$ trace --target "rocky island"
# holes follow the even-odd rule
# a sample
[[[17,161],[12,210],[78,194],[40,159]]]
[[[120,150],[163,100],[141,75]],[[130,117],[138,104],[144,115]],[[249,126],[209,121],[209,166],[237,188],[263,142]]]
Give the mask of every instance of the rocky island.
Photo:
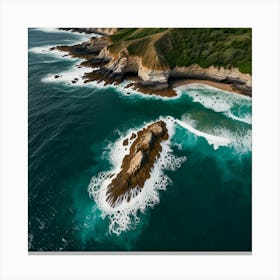
[[[113,207],[115,207],[125,199],[128,203],[133,196],[135,196],[143,188],[146,180],[150,178],[150,174],[156,160],[159,156],[162,149],[161,142],[168,139],[168,133],[165,122],[159,121],[150,125],[142,130],[137,132],[137,135],[132,133],[130,140],[134,140],[130,148],[129,154],[124,157],[122,163],[120,172],[112,180],[110,184],[108,185],[106,194],[107,196],[106,201]],[[128,143],[128,139],[125,139],[123,143],[125,147]]]
[[[105,83],[115,84],[120,83],[126,79],[134,81],[127,86],[147,94],[156,94],[169,97],[177,95],[174,89],[179,84],[197,82],[214,86],[226,90],[251,96],[252,90],[251,61],[251,29],[247,28],[76,28],[62,28],[73,31],[100,34],[100,37],[93,37],[87,42],[70,46],[57,46],[49,50],[57,49],[66,52],[73,57],[78,57],[85,60],[80,64],[94,69],[84,75],[85,82],[96,81],[105,81]]]

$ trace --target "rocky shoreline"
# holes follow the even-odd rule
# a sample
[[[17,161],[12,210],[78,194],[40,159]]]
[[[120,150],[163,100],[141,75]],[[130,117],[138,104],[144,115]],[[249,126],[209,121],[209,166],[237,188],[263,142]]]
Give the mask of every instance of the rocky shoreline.
[[[161,142],[165,141],[169,137],[165,122],[160,120],[148,126],[142,130],[137,132],[137,136],[134,132],[128,140],[128,138],[123,141],[124,146],[128,145],[129,140],[133,142],[130,148],[129,154],[124,157],[122,163],[120,171],[107,187],[106,196],[106,200],[110,205],[111,207],[115,207],[125,200],[128,202],[141,191],[144,186],[146,180],[150,178],[150,174],[156,160],[159,156],[162,149]]]
[[[142,63],[142,58],[137,56],[130,55],[126,48],[119,53],[114,54],[110,51],[109,47],[111,43],[109,34],[115,30],[109,27],[107,31],[102,28],[98,31],[94,28],[87,28],[86,30],[82,28],[63,28],[63,30],[68,30],[76,32],[97,32],[104,34],[104,36],[96,37],[92,37],[89,41],[71,46],[59,46],[48,49],[51,51],[56,49],[67,53],[72,57],[84,59],[81,65],[93,68],[91,72],[85,73],[84,78],[85,83],[93,81],[101,82],[102,80],[106,84],[118,84],[130,77],[134,77],[135,82],[129,83],[127,87],[138,91],[145,94],[154,94],[167,97],[171,97],[176,96],[176,81],[188,84],[193,80],[206,84],[212,81],[212,85],[219,84],[225,86],[217,87],[227,90],[249,96],[252,96],[252,79],[250,74],[241,74],[237,68],[230,69],[226,69],[222,67],[218,68],[213,66],[207,68],[203,68],[196,64],[186,67],[176,67],[168,70],[165,66],[161,69],[146,68]]]

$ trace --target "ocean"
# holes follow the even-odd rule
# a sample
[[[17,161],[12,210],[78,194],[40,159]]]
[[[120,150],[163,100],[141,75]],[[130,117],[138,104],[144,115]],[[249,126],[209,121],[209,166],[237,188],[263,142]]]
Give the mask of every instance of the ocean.
[[[127,82],[116,86],[98,84],[94,82],[84,84],[81,78],[82,74],[91,70],[77,67],[81,60],[68,57],[62,53],[46,51],[52,46],[78,43],[89,39],[92,35],[49,29],[29,28],[28,34],[28,251],[250,251],[252,243],[251,209],[252,203],[251,187],[252,157],[251,133],[252,129],[252,105],[251,98],[217,89],[204,85],[194,84],[177,88],[178,96],[174,98],[165,98],[153,95],[146,95],[124,88]],[[149,124],[162,118],[167,124],[170,137],[163,145],[163,151],[141,193],[129,204],[125,204],[117,209],[112,209],[105,203],[104,190],[111,174],[119,170],[122,159],[127,152],[122,144],[123,140],[133,132],[143,128]],[[74,78],[78,78],[77,83],[72,82]]]

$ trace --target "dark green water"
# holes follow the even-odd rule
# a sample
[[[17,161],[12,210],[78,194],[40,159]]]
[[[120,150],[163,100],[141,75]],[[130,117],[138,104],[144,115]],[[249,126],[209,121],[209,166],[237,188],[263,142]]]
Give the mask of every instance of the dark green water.
[[[181,95],[175,99],[165,99],[134,94],[127,95],[122,88],[83,85],[81,81],[72,85],[71,80],[85,70],[74,67],[79,61],[42,51],[48,47],[60,44],[71,44],[90,36],[66,32],[43,31],[38,29],[29,29],[29,38],[28,67],[29,72],[28,121],[28,157],[29,187],[28,191],[29,229],[29,251],[52,251],[65,250],[69,251],[164,250],[220,250],[251,250],[251,100],[235,94],[228,93],[205,87],[196,87],[180,89]],[[174,132],[169,144],[166,144],[167,159],[163,159],[163,166],[154,175],[155,181],[147,183],[146,194],[133,207],[131,212],[123,208],[119,213],[111,213],[102,202],[101,190],[105,179],[100,177],[100,172],[107,173],[116,167],[125,151],[117,145],[126,134],[158,119],[168,120],[168,116],[173,117],[169,127]],[[177,123],[177,119],[201,132],[221,137],[220,142],[206,136],[200,136]],[[93,184],[95,198],[89,195]],[[62,78],[54,79],[54,74],[61,74]],[[230,139],[230,143],[221,143],[226,139]]]

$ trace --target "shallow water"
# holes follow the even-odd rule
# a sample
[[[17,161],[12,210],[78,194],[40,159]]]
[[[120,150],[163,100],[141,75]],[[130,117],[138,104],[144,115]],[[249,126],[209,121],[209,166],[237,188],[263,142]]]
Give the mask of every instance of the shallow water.
[[[220,250],[251,250],[251,99],[242,96],[200,85],[185,86],[178,89],[178,97],[169,99],[155,96],[148,96],[133,92],[129,96],[124,88],[125,84],[115,87],[98,85],[91,83],[84,85],[80,77],[85,70],[76,67],[80,60],[64,57],[60,54],[45,52],[48,47],[60,44],[73,44],[90,37],[89,35],[38,29],[29,29],[28,75],[29,83],[28,148],[29,196],[28,200],[29,218],[29,251],[46,251],[69,250],[73,251],[158,250]],[[117,171],[123,156],[126,152],[121,144],[124,137],[158,119],[163,119],[168,123],[170,138],[164,145],[162,156],[156,163],[151,179],[146,183],[141,196],[137,196],[130,204],[114,210],[108,208],[104,200],[104,188],[106,184],[106,174]],[[75,84],[70,83],[75,76],[80,80]],[[62,75],[57,80],[53,77],[57,74]]]

